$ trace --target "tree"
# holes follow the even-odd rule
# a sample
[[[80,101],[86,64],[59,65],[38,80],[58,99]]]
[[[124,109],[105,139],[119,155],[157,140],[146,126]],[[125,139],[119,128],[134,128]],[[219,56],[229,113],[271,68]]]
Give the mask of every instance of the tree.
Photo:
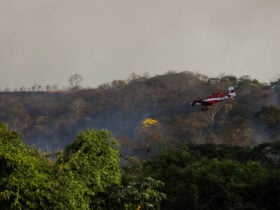
[[[99,210],[108,209],[115,209],[115,210],[136,208],[140,209],[159,209],[160,202],[165,199],[165,195],[157,190],[164,184],[160,181],[149,177],[141,180],[132,182],[125,187],[121,186],[121,176],[119,164],[118,147],[117,143],[109,132],[105,130],[98,131],[88,130],[79,133],[75,142],[67,147],[63,152],[57,153],[57,161],[53,161],[47,158],[47,154],[26,145],[20,140],[17,132],[10,131],[5,124],[0,123],[0,205],[2,210],[15,209],[86,209],[95,209]]]
[[[162,181],[166,184],[162,189],[168,198],[162,202],[161,209],[188,209],[192,210],[213,209],[221,210],[244,209],[250,209],[254,210],[261,209],[279,209],[279,179],[279,164],[265,168],[261,162],[253,161],[254,158],[249,148],[233,147],[222,145],[215,145],[211,144],[199,145],[188,144],[187,146],[176,149],[169,149],[162,151],[162,153],[154,159],[145,163],[144,168],[145,176],[151,176]],[[258,154],[260,150],[253,152]]]
[[[219,133],[219,134],[222,139],[222,143],[225,144],[234,146],[249,146],[251,143],[252,137],[252,133],[250,129],[249,128],[249,123],[247,119],[242,117],[234,117],[234,118],[223,126]]]
[[[224,104],[225,103],[221,102],[220,103],[210,106],[207,110],[207,118],[210,125],[213,125],[215,121],[215,118],[218,112],[223,108]]]
[[[45,154],[33,148],[27,146],[20,140],[17,132],[10,131],[6,125],[1,123],[0,127],[0,203],[1,209],[81,209],[88,209],[88,202],[83,197],[85,190],[83,184],[76,181],[71,174],[61,170],[53,164],[53,162],[48,159]]]
[[[273,126],[280,122],[280,109],[272,105],[268,106],[263,106],[261,110],[260,111],[256,113],[256,117],[264,123],[270,126]]]
[[[70,170],[73,174],[74,178],[80,182],[84,183],[85,189],[86,189],[85,198],[90,201],[90,206],[95,209],[102,209],[102,207],[106,206],[106,201],[110,196],[110,189],[111,187],[120,185],[121,177],[119,165],[118,144],[111,134],[107,130],[95,131],[90,129],[79,133],[75,142],[67,147],[66,148],[64,153],[57,162],[63,170]]]
[[[85,109],[86,104],[84,100],[80,98],[79,98],[72,100],[70,104],[70,108],[72,115],[72,120],[75,121],[81,118]]]
[[[142,180],[137,182],[128,183],[130,184],[122,190],[122,195],[125,209],[134,209],[138,210],[143,209],[143,210],[147,209],[154,210],[159,210],[161,201],[165,200],[166,199],[166,195],[165,194],[158,191],[157,192],[157,188],[161,188],[164,184],[164,183],[158,180],[156,180],[150,177],[147,177]]]
[[[179,149],[175,149],[167,148],[167,150],[162,151],[160,155],[156,159],[149,161],[144,164],[144,170],[145,176],[151,176],[164,182],[165,184],[162,189],[163,193],[166,193],[167,199],[163,201],[162,206],[161,204],[162,209],[176,209],[181,210],[188,209],[193,210],[197,209],[197,204],[198,198],[197,189],[194,183],[195,175],[191,167],[192,158],[187,148],[183,147],[185,148]]]
[[[249,161],[244,164],[242,164],[236,161],[226,159],[222,160],[213,159],[211,160],[206,160],[198,161],[192,166],[194,166],[193,170],[195,170],[196,178],[196,184],[198,188],[199,200],[199,209],[219,209],[223,210],[238,209],[264,209],[262,208],[258,208],[258,205],[252,201],[246,193],[251,191],[254,186],[258,183],[263,181],[267,176],[267,171],[258,163],[251,161]],[[257,199],[261,199],[262,195],[256,195]]]
[[[82,75],[76,73],[77,74],[72,75],[69,79],[68,82],[69,80],[71,88],[80,88],[80,84],[83,79]]]

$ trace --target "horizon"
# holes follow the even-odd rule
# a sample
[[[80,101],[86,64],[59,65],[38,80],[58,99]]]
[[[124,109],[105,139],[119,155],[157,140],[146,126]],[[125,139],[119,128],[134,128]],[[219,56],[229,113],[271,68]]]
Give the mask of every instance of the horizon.
[[[219,79],[225,76],[231,76],[236,77],[237,81],[243,78],[247,78],[253,81],[253,80],[257,80],[260,84],[267,85],[272,85],[273,82],[276,82],[280,80],[280,78],[276,79],[277,80],[272,80],[269,82],[262,82],[257,79],[252,77],[249,75],[243,75],[239,77],[235,76],[231,74],[221,74],[217,76],[211,77],[207,75],[199,73],[200,72],[184,71],[179,71],[181,72],[173,71],[169,71],[161,74],[151,75],[147,73],[147,72],[142,75],[140,75],[133,73],[127,77],[109,81],[105,82],[94,87],[95,86],[84,86],[83,84],[83,75],[79,75],[82,76],[82,78],[81,83],[80,81],[78,85],[79,89],[92,89],[97,88],[100,86],[108,84],[110,85],[113,81],[127,81],[134,80],[129,77],[137,76],[136,77],[149,79],[158,76],[168,76],[169,73],[173,74],[178,74],[186,72],[192,73],[194,74],[206,76],[208,81],[212,79]],[[70,87],[72,86],[68,80],[68,85],[62,86],[59,85],[61,84],[52,84],[42,85],[38,83],[30,85],[31,86],[24,86],[16,88],[11,87],[1,88],[0,87],[0,92],[44,92],[48,91],[47,88],[48,87],[50,92],[62,91],[66,91],[71,90],[74,86]]]
[[[0,50],[0,89],[10,88],[14,89],[36,85],[46,86],[56,84],[63,87],[67,86],[69,77],[76,73],[81,74],[84,78],[82,85],[86,87],[95,87],[114,80],[123,80],[133,73],[142,75],[148,72],[151,76],[159,75],[172,71],[187,71],[198,72],[209,77],[217,77],[222,74],[238,77],[247,75],[263,83],[268,83],[280,77],[280,61],[278,57],[280,53],[280,44],[279,40],[280,32],[280,2],[276,0],[267,1],[263,0],[217,0],[213,1],[201,0],[178,0],[170,1],[166,0],[142,1],[121,0],[117,2],[113,1],[83,0],[78,2],[74,0],[24,0],[0,1],[0,25],[1,29]]]

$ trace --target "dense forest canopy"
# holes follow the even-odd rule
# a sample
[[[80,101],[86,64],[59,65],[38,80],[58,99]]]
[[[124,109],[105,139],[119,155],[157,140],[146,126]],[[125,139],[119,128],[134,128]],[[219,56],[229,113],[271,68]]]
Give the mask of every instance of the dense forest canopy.
[[[126,185],[122,185],[118,151],[116,141],[108,131],[104,130],[99,131],[87,130],[79,133],[75,141],[58,154],[56,161],[49,159],[47,154],[24,144],[20,139],[17,132],[10,131],[5,124],[0,123],[0,203],[1,209],[86,209],[97,209],[101,210],[106,209],[135,209],[139,206],[146,208],[148,205],[154,209],[158,208],[161,201],[167,197],[156,189],[164,185],[161,181],[148,177],[126,183]],[[145,198],[141,197],[144,193]]]
[[[132,164],[121,168],[119,164],[119,147],[117,142],[107,130],[96,131],[91,129],[79,132],[75,141],[57,154],[55,159],[49,159],[50,154],[28,146],[22,142],[17,132],[9,130],[6,124],[0,123],[0,203],[1,209],[89,209],[112,210],[130,210],[187,209],[195,210],[210,209],[216,210],[259,209],[280,209],[280,180],[279,176],[280,164],[280,142],[261,144],[251,149],[242,147],[210,144],[186,144],[179,147],[165,145],[153,158],[146,161],[136,161]]]

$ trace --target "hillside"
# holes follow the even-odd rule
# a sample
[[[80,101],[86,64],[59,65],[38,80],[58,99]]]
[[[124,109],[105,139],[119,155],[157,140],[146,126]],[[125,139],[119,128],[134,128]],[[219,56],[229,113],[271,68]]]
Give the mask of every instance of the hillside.
[[[230,76],[211,78],[189,72],[181,72],[155,76],[150,78],[135,76],[130,80],[116,81],[90,89],[81,89],[75,88],[65,91],[0,92],[0,122],[0,135],[0,206],[4,209],[111,209],[115,210],[132,209],[168,209],[191,209],[195,210],[210,209],[216,210],[249,209],[279,209],[280,185],[279,173],[280,165],[280,96],[279,81],[269,84],[262,84],[248,77],[237,78]],[[189,104],[194,100],[207,96],[212,92],[226,90],[229,85],[236,87],[237,99],[221,102],[203,112],[200,107],[193,107]]]
[[[89,128],[110,130],[123,147],[122,156],[135,156],[145,157],[154,153],[160,145],[168,144],[175,145],[182,145],[188,142],[197,143],[208,143],[247,146],[251,146],[266,142],[274,141],[280,138],[279,134],[280,122],[280,90],[276,83],[270,84],[261,84],[257,81],[247,76],[239,78],[231,76],[225,76],[213,79],[206,76],[189,72],[182,72],[178,73],[169,73],[152,77],[135,76],[129,80],[120,80],[111,82],[92,89],[74,89],[66,91],[46,92],[0,92],[0,121],[7,123],[11,129],[20,131],[24,142],[42,149],[54,151],[60,149],[73,142],[78,131]],[[199,108],[190,106],[191,101],[204,97],[215,91],[225,91],[229,85],[235,86],[237,94],[236,100],[220,103],[203,113]]]

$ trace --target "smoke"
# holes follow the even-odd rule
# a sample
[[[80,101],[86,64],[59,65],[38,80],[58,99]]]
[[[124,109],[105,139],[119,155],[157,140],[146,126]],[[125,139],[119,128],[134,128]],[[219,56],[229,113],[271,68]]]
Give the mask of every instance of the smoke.
[[[253,142],[252,143],[253,145],[257,145],[263,143],[271,142],[271,138],[272,138],[270,133],[269,132],[265,130],[264,126],[263,126],[259,124],[259,125],[252,126],[250,130],[251,132]]]
[[[195,1],[191,0],[184,1],[180,0],[166,1],[159,0],[149,1],[132,1],[128,0],[110,1],[85,0],[81,1],[69,0],[51,0],[45,1],[31,0],[0,1],[0,21],[1,29],[0,52],[1,73],[0,82],[3,88],[26,87],[36,83],[44,85],[57,83],[65,86],[70,75],[78,73],[85,77],[84,85],[92,87],[115,79],[124,78],[133,71],[139,74],[146,72],[153,74],[163,73],[171,69],[196,69],[210,76],[216,76],[223,72],[228,73],[236,72],[236,76],[247,74],[262,81],[267,81],[275,76],[279,68],[279,40],[280,33],[278,20],[280,3],[274,0],[269,1],[261,0],[252,1],[236,0]]]

